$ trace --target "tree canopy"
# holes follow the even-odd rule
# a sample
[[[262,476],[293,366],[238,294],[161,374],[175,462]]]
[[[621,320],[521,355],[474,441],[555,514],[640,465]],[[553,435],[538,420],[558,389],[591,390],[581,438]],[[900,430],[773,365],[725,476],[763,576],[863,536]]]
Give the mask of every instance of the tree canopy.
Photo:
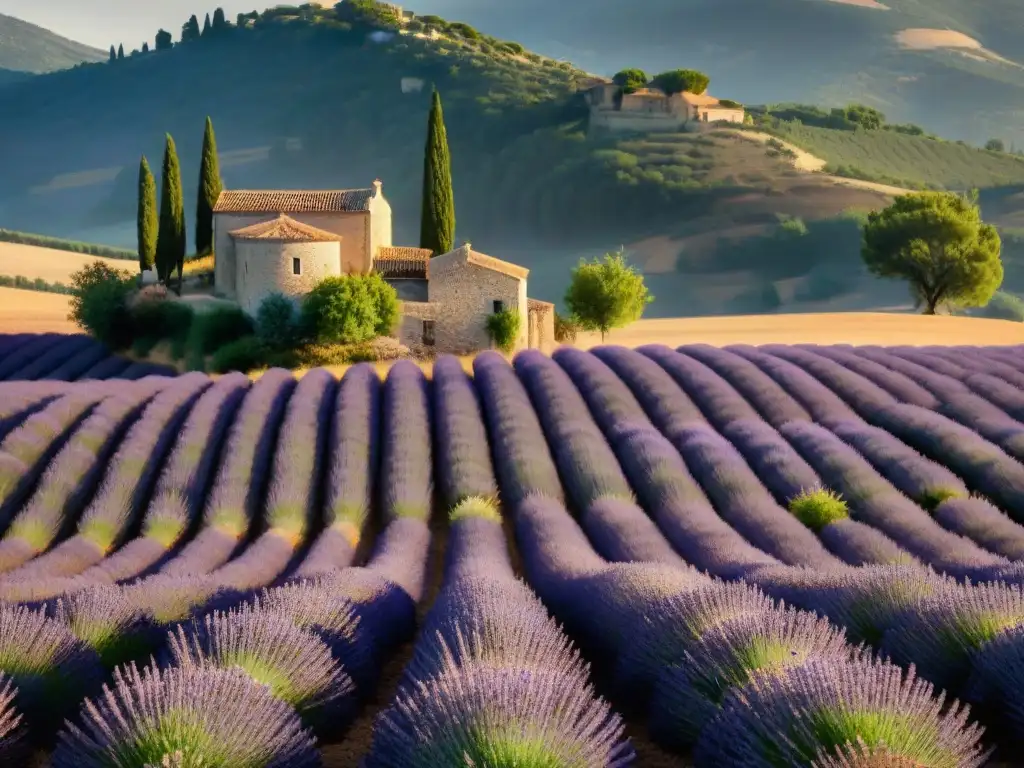
[[[186,229],[180,166],[175,144],[171,136],[167,135],[162,167],[160,212],[156,253],[156,267],[160,280],[167,282],[174,270],[183,264],[186,245]]]
[[[705,93],[710,83],[709,76],[699,71],[687,69],[675,69],[658,74],[652,79],[652,84],[667,94],[671,95],[675,93],[688,92],[699,95]]]
[[[211,119],[207,116],[202,146],[201,163],[197,196],[197,207],[195,229],[195,252],[200,255],[209,253],[213,247],[213,209],[223,188],[220,172],[215,137]]]
[[[645,87],[649,81],[647,73],[640,69],[636,68],[628,68],[616,73],[613,78],[613,82],[622,88],[624,92],[630,93]]]
[[[869,214],[863,229],[862,257],[870,272],[878,277],[907,280],[912,296],[926,314],[933,314],[942,305],[959,308],[985,306],[1002,283],[1001,241],[996,229],[982,221],[976,193],[965,195],[948,192],[929,192],[900,196],[889,208]]]
[[[182,27],[182,34],[181,38],[182,42],[186,42],[199,39],[201,35],[201,30],[197,16],[194,13]]]
[[[155,265],[158,233],[158,218],[155,180],[145,156],[140,161],[138,184],[137,241],[140,269],[144,271],[153,269]]]
[[[435,256],[450,252],[454,246],[455,226],[455,215],[451,171],[451,162],[440,94],[435,89],[432,99],[432,105],[429,116],[424,162],[420,247],[430,249]]]
[[[172,48],[172,36],[170,32],[160,29],[155,36],[155,50],[168,50]]]
[[[654,300],[645,285],[643,276],[628,264],[623,253],[620,251],[606,254],[602,260],[582,261],[573,271],[570,285],[565,296],[565,302],[575,323],[584,330],[599,331],[603,341],[608,331],[622,327],[641,318],[646,306]]]

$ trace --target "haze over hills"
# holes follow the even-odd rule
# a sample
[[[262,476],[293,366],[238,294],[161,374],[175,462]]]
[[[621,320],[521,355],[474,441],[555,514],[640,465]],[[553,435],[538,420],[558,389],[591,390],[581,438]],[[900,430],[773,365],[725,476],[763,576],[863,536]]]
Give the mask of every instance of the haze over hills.
[[[548,55],[565,57],[586,70],[607,74],[632,65],[653,72],[686,65],[713,73],[716,92],[746,103],[795,101],[837,106],[853,101],[881,108],[893,122],[916,122],[946,136],[981,143],[994,136],[1024,144],[1024,4],[1016,0],[669,0],[590,0],[583,10],[578,3],[551,3],[544,0],[425,0],[423,11],[458,19],[509,38]],[[896,37],[907,29],[951,30],[962,35],[921,35]],[[961,46],[928,49],[927,45]]]
[[[882,286],[865,278],[860,264],[857,216],[892,200],[887,187],[853,186],[799,168],[780,150],[730,133],[587,138],[587,109],[578,90],[585,74],[571,64],[544,57],[509,42],[438,21],[374,43],[367,28],[341,21],[330,8],[273,9],[250,21],[252,28],[229,28],[163,51],[41,76],[5,89],[0,125],[3,173],[0,177],[0,227],[125,246],[133,246],[137,166],[143,152],[158,173],[165,132],[173,133],[182,161],[190,230],[203,120],[210,114],[216,126],[223,176],[228,187],[355,188],[379,176],[395,210],[396,242],[413,244],[417,236],[423,141],[431,85],[442,92],[453,158],[459,236],[485,251],[532,268],[531,291],[539,298],[558,300],[576,260],[624,245],[643,269],[658,278],[653,316],[761,311],[776,309],[822,310],[887,307],[907,302],[903,286]],[[811,151],[836,171],[890,184],[983,190],[983,201],[1006,226],[1023,226],[1024,159],[892,130],[856,131],[814,127],[815,112],[779,110],[778,117],[811,121],[804,125],[783,121],[770,131]],[[734,96],[709,67],[715,95]],[[1007,279],[1024,289],[1024,269],[1010,270]],[[673,66],[691,66],[691,55],[677,52]],[[424,89],[405,92],[401,84],[410,78]]]
[[[83,62],[97,62],[105,60],[108,56],[107,52],[68,39],[35,25],[0,13],[0,70],[18,73],[46,73],[70,68]],[[0,84],[15,79],[13,75],[0,73]]]

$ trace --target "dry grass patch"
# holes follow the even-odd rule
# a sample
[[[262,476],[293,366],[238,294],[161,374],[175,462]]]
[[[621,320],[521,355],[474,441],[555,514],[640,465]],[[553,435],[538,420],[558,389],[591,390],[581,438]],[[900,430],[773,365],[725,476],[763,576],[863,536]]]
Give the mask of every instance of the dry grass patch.
[[[14,243],[0,242],[0,274],[12,276],[21,275],[32,280],[39,278],[51,283],[56,282],[70,284],[73,273],[96,261],[100,261],[114,269],[130,272],[134,274],[138,272],[138,263],[134,261],[124,260]]]

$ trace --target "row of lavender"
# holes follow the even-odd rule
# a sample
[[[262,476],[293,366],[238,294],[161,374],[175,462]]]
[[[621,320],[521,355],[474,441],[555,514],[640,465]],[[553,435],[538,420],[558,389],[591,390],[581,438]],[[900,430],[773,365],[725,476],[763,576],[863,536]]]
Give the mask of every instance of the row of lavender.
[[[566,561],[566,543],[572,539],[574,522],[539,503],[526,517],[526,537],[536,548],[557,540],[554,566],[541,558],[535,578],[555,581],[542,594],[570,624],[582,605],[595,604],[574,589],[569,597],[559,595],[568,582],[579,589],[590,588],[597,562],[591,544],[610,560],[654,560],[679,566],[679,555],[713,573],[762,581],[775,595],[802,596],[801,604],[850,626],[858,640],[886,638],[881,647],[902,663],[920,662],[933,680],[992,706],[1021,732],[1018,672],[1003,681],[989,672],[999,663],[1014,671],[1022,647],[1014,628],[1022,622],[1020,590],[1004,586],[966,587],[919,568],[850,569],[779,507],[731,447],[705,420],[704,415],[741,405],[720,392],[710,394],[716,407],[698,409],[677,385],[692,382],[693,370],[674,379],[665,374],[678,359],[675,352],[651,348],[643,355],[615,349],[599,350],[595,357],[567,349],[555,354],[559,364],[528,352],[516,359],[518,379],[495,360],[477,360],[478,384],[498,421],[536,408],[545,429],[518,424],[520,445],[504,445],[498,454],[515,457],[505,476],[514,497],[533,491],[558,499],[558,471],[565,481],[568,500],[590,541],[580,537],[580,563]],[[686,636],[702,621],[677,615],[659,598],[683,588],[660,580],[632,585],[647,599],[637,615],[631,592],[620,583],[610,590],[611,614],[589,612],[577,617],[580,637],[610,657],[624,690],[635,696],[653,683],[657,671],[671,668],[692,654]],[[632,629],[650,622],[656,615],[649,646],[632,634],[620,651],[606,629],[618,621]],[[734,432],[762,443],[775,431],[755,417]],[[710,669],[715,680],[745,679],[738,671],[713,664],[708,650],[694,669]],[[742,642],[733,663],[766,646],[762,636]],[[793,643],[792,625],[776,624],[777,653]],[[662,722],[673,709],[669,690],[651,710]],[[878,550],[876,531],[844,531],[850,541],[864,540]],[[672,721],[661,733],[666,743],[687,729]],[[769,566],[788,556],[815,569]],[[961,744],[976,760],[976,733]],[[770,667],[787,664],[770,654],[759,661]],[[777,441],[767,467],[784,459]],[[717,634],[709,643],[720,650],[725,640]],[[647,512],[635,504],[630,490],[635,490]],[[542,468],[548,444],[554,459]],[[876,682],[895,673],[874,671]],[[742,536],[722,519],[744,527]],[[502,405],[505,399],[517,400],[505,412]],[[615,368],[616,377],[598,358]],[[581,386],[574,388],[565,371]]]
[[[172,367],[146,362],[136,362],[110,352],[108,348],[86,334],[45,333],[41,334],[22,333],[18,334],[0,334],[0,381],[45,381],[68,382],[111,379],[134,380],[153,375],[172,376],[177,372]]]
[[[59,520],[68,499],[82,494],[83,478],[53,473],[54,484],[42,483],[20,515],[3,586],[7,600],[49,599],[36,609],[11,607],[0,610],[0,642],[16,694],[4,701],[22,714],[3,718],[10,750],[48,743],[65,715],[74,719],[59,735],[53,765],[157,764],[179,747],[187,764],[198,755],[211,765],[318,765],[313,736],[342,734],[388,653],[411,635],[426,564],[431,486],[431,451],[426,381],[415,365],[398,366],[383,387],[371,366],[356,366],[338,383],[324,371],[313,371],[297,383],[289,372],[274,370],[250,388],[244,377],[225,377],[213,383],[201,375],[114,389],[129,402],[112,406],[95,394],[92,413],[65,427],[65,440],[48,467],[84,467],[83,451],[111,453],[84,514]],[[375,490],[382,420],[388,445],[379,476],[385,527],[365,567],[352,567],[359,536],[366,531]],[[40,558],[25,554],[26,543],[41,551],[71,524],[79,530]],[[114,684],[76,714],[73,709],[113,670]],[[31,415],[7,436],[32,433]],[[305,548],[314,522],[321,530],[310,548]],[[141,669],[134,664],[152,653],[156,658]],[[167,434],[180,436],[172,448],[165,444]],[[267,586],[288,572],[292,575],[278,586]],[[176,546],[195,533],[183,550]]]

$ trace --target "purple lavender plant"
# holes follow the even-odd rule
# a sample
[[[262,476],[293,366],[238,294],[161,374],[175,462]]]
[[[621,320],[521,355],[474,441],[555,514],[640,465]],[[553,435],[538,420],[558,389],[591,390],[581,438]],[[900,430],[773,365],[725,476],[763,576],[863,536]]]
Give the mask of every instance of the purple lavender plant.
[[[922,407],[934,409],[941,403],[932,392],[908,376],[879,363],[856,354],[854,350],[835,347],[827,347],[812,345],[797,345],[796,349],[810,352],[837,363],[849,371],[860,376],[876,385],[900,402],[914,404]]]
[[[821,486],[820,478],[774,427],[764,421],[740,421],[732,422],[722,434],[737,450],[780,504],[788,505],[791,499],[808,489]]]
[[[937,366],[927,367],[897,355],[890,348],[874,347],[859,347],[851,350],[859,356],[900,374],[922,386],[939,399],[964,393],[968,391],[963,381],[963,372],[959,368],[952,376],[948,368],[944,370],[940,360]]]
[[[566,685],[563,675],[545,670],[504,669],[476,663],[449,669],[396,700],[392,706],[379,715],[375,725],[373,742],[365,761],[365,768],[411,768],[459,764],[474,765],[556,765],[568,768],[618,768],[632,764],[636,754],[624,736],[623,722],[588,686]]]
[[[809,373],[793,363],[768,354],[761,348],[744,345],[732,345],[725,348],[732,353],[750,361],[767,374],[789,392],[799,404],[803,406],[816,422],[827,423],[834,419],[855,420],[859,418],[855,412],[847,403],[828,387]]]
[[[0,379],[14,380],[19,379],[18,372],[25,367],[29,365],[43,354],[60,343],[68,337],[63,334],[49,333],[35,335],[26,343],[20,344],[4,356],[0,363]]]
[[[530,494],[539,493],[561,503],[564,499],[561,482],[536,412],[522,383],[506,360],[497,353],[484,352],[474,359],[474,381],[480,397],[492,447],[496,473],[503,496],[512,509],[517,509]]]
[[[108,586],[76,591],[57,600],[54,607],[54,618],[67,626],[78,639],[98,654],[105,667],[109,669],[131,660],[146,656],[153,649],[154,639],[150,624],[146,621],[142,610],[125,589],[115,586]]]
[[[443,355],[433,363],[432,390],[434,410],[434,425],[439,477],[442,495],[447,506],[454,507],[467,498],[474,497],[486,499],[497,497],[497,490],[487,435],[476,391],[457,358]]]
[[[583,511],[598,498],[608,495],[632,501],[632,490],[620,468],[615,454],[592,417],[585,401],[573,381],[559,365],[538,350],[527,350],[517,355],[514,364],[516,371],[528,392],[542,424],[569,499],[578,510]]]
[[[851,658],[851,650],[841,630],[810,612],[787,609],[754,615],[745,615],[710,630],[702,636],[677,666],[667,668],[656,683],[650,707],[650,723],[652,738],[664,747],[677,751],[689,749],[696,743],[701,731],[716,714],[728,693],[749,683],[755,676],[784,674],[786,670],[814,659],[845,661]]]
[[[404,518],[428,521],[430,514],[433,488],[430,405],[427,381],[423,372],[413,362],[401,360],[391,368],[383,387],[382,504],[385,521]]]
[[[659,563],[681,567],[687,564],[673,549],[655,523],[634,504],[616,497],[603,497],[597,499],[584,510],[580,517],[580,521],[597,552],[608,561],[630,561]]]
[[[0,763],[12,766],[26,764],[28,757],[25,740],[25,730],[22,723],[23,718],[18,709],[18,691],[12,680],[7,674],[0,672]]]
[[[707,631],[728,621],[751,615],[757,620],[767,621],[767,615],[775,610],[773,602],[761,591],[744,583],[715,582],[697,588],[668,595],[661,599],[634,608],[630,642],[624,644],[615,669],[616,683],[621,692],[644,702],[651,696],[653,684],[666,668],[682,661],[686,653]]]
[[[45,374],[40,380],[71,382],[78,380],[88,370],[109,356],[109,351],[101,344],[95,342],[72,356],[61,361],[58,366]]]
[[[229,611],[214,611],[186,628],[179,625],[168,637],[168,660],[175,666],[211,666],[224,669],[241,668],[255,681],[269,688],[273,695],[295,708],[310,724],[322,730],[329,722],[338,728],[354,715],[354,686],[350,677],[331,653],[330,649],[315,633],[297,627],[289,616],[244,604]]]
[[[962,690],[968,678],[972,659],[985,645],[1012,628],[1024,625],[1024,594],[1020,587],[997,583],[960,585],[954,582],[946,582],[936,586],[933,592],[904,612],[885,633],[879,647],[897,663],[915,665],[922,677],[947,690],[957,692]]]
[[[208,573],[227,561],[249,529],[261,501],[265,479],[269,475],[278,428],[287,403],[296,385],[294,374],[283,369],[270,369],[254,384],[244,399],[232,426],[204,513],[203,527],[195,538],[173,559],[162,567],[162,572],[171,575],[182,575]]]
[[[1024,392],[1019,388],[998,377],[982,372],[967,375],[963,382],[976,394],[983,397],[1001,409],[1019,422],[1024,420]]]
[[[909,405],[896,405],[879,410],[873,414],[872,421],[927,456],[946,465],[964,480],[970,489],[984,494],[1008,513],[1015,517],[1024,514],[1024,467],[998,447],[967,428],[955,423],[938,413]]]
[[[362,363],[347,369],[338,386],[328,453],[329,465],[325,506],[325,527],[297,569],[296,576],[307,576],[351,565],[364,528],[369,518],[379,466],[381,381],[376,371],[370,364]]]
[[[756,409],[761,418],[776,427],[788,421],[801,420],[810,420],[810,415],[782,386],[751,362],[727,350],[704,344],[680,346],[677,351],[701,362],[730,385]]]
[[[969,722],[969,710],[953,701],[947,708],[942,694],[935,695],[931,685],[885,660],[866,658],[841,663],[831,659],[812,660],[781,675],[760,675],[726,697],[720,714],[702,732],[694,756],[698,767],[727,765],[742,768],[778,766],[808,766],[825,754],[833,753],[861,737],[871,749],[884,746],[886,757],[900,757],[915,765],[980,768],[988,757],[981,745],[982,728]]]
[[[1024,560],[1024,527],[1010,519],[1004,513],[982,497],[973,496],[968,498],[950,498],[942,502],[935,508],[933,516],[942,526],[955,533],[973,540],[989,551],[1015,561]]]
[[[103,695],[83,705],[79,722],[66,724],[52,759],[52,768],[133,768],[146,764],[159,765],[165,755],[180,750],[192,765],[214,768],[245,767],[260,768],[320,768],[321,759],[311,732],[304,730],[297,714],[287,703],[273,696],[269,688],[253,681],[243,670],[188,666],[163,669],[153,665],[141,671],[133,665],[115,670],[113,687],[104,686]]]
[[[22,380],[33,380],[43,378],[48,374],[70,358],[74,357],[83,351],[95,350],[99,344],[92,338],[84,334],[76,334],[65,336],[28,364],[22,367],[17,373],[17,379]]]
[[[45,742],[52,734],[63,718],[80,699],[99,686],[102,671],[97,654],[76,638],[64,624],[47,616],[45,611],[16,606],[0,605],[0,669],[18,689],[17,704],[34,741]]]

